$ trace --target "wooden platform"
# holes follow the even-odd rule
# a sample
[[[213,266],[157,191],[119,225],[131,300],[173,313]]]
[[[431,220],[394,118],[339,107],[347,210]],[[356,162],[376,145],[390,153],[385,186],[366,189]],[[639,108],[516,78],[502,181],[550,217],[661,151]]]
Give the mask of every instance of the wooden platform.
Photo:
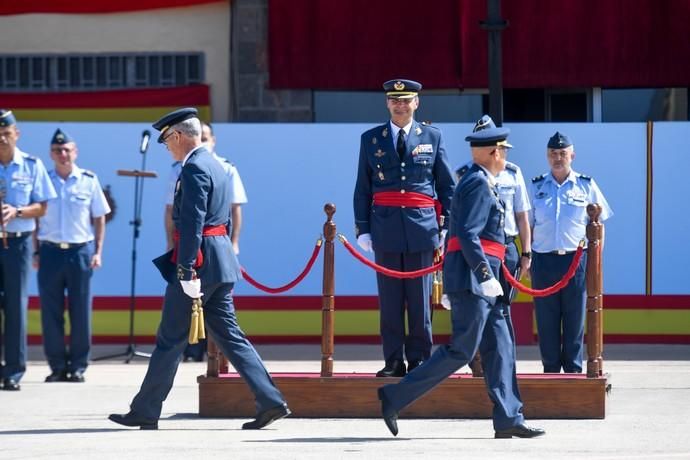
[[[380,417],[380,403],[377,398],[376,389],[384,384],[397,382],[399,378],[377,378],[371,374],[337,374],[332,377],[325,378],[316,373],[272,374],[273,379],[284,395],[295,417],[352,418],[369,418]],[[554,418],[559,419],[605,419],[607,397],[610,387],[610,377],[588,378],[583,374],[520,374],[518,378],[520,391],[523,399],[525,416],[530,419]],[[469,374],[455,374],[401,413],[401,417],[418,418],[491,418],[492,405],[487,395],[483,379],[473,377]],[[253,395],[238,374],[222,374],[218,377],[199,376],[199,413],[201,417],[251,417],[256,414]]]

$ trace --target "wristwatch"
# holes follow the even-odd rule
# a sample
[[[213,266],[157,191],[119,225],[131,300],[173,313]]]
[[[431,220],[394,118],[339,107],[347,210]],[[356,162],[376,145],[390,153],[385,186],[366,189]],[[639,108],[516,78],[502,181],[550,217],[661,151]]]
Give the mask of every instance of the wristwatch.
[[[521,253],[521,257],[527,257],[525,258],[531,259],[532,255],[531,251],[529,252],[523,252]]]
[[[16,217],[21,218],[23,217],[23,211],[21,207],[17,207],[19,208],[16,208]]]

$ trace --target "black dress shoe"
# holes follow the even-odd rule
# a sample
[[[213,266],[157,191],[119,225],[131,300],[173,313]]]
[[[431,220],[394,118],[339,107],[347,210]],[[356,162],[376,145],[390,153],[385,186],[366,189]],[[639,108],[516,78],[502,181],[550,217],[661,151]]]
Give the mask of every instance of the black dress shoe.
[[[284,404],[264,411],[258,414],[255,420],[243,424],[241,429],[252,430],[260,429],[278,420],[286,417],[291,414],[291,410]]]
[[[413,361],[408,361],[407,371],[408,373],[412,371],[414,369],[421,365],[423,361],[419,360],[415,360]]]
[[[121,425],[132,427],[138,427],[142,430],[158,430],[158,421],[154,419],[148,419],[141,416],[131,411],[126,414],[110,414],[108,418],[112,421]]]
[[[20,386],[18,382],[16,380],[12,379],[4,379],[3,382],[3,389],[6,391],[18,391],[20,390]]]
[[[381,402],[381,408],[382,416],[387,427],[391,433],[395,436],[397,436],[398,432],[397,420],[398,416],[398,412],[391,408],[388,400],[386,397],[382,387],[378,389],[378,398]]]
[[[85,382],[85,379],[82,371],[75,371],[75,372],[69,374],[68,381],[71,382],[81,383]]]
[[[405,366],[404,362],[400,360],[393,360],[386,363],[384,368],[377,372],[376,377],[404,377],[406,373]]]
[[[544,430],[540,428],[531,427],[523,423],[504,430],[499,430],[495,431],[495,438],[510,438],[514,437],[525,438],[531,438],[541,436],[545,434]]]
[[[64,382],[68,381],[67,373],[63,370],[64,371],[53,371],[50,375],[45,378],[45,382],[49,383],[60,382]]]

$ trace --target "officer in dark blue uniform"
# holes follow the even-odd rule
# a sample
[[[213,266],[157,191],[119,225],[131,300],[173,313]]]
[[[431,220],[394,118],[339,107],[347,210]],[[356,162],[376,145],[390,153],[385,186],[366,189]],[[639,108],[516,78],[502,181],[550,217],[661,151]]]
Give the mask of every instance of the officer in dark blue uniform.
[[[598,203],[602,209],[600,221],[604,221],[614,214],[593,178],[576,172],[571,167],[575,154],[573,143],[567,135],[557,132],[549,140],[547,146],[547,159],[551,169],[549,173],[533,178],[530,196],[533,210],[533,247],[532,284],[534,288],[543,289],[558,282],[568,270],[580,241],[585,238],[586,228],[589,218],[585,208],[591,203]],[[566,287],[552,295],[534,298],[540,349],[544,372],[549,373],[578,373],[582,372],[583,346],[586,305],[586,253],[583,254],[575,274]]]
[[[38,284],[40,299],[44,351],[52,373],[45,378],[46,383],[63,381],[82,382],[88,364],[91,342],[91,301],[90,282],[93,270],[101,267],[106,215],[111,211],[97,177],[93,172],[80,168],[75,162],[78,155],[77,144],[70,135],[58,129],[51,140],[50,154],[55,168],[48,173],[58,196],[48,202],[46,214],[39,219],[38,231],[34,234],[38,250],[34,254],[34,267],[38,269]],[[66,289],[70,327],[69,349],[65,344],[64,316],[65,304]]]
[[[196,109],[186,108],[169,113],[152,126],[161,132],[158,141],[166,144],[174,159],[182,162],[182,169],[176,188],[173,209],[173,220],[175,227],[174,249],[153,261],[168,283],[165,295],[161,323],[158,330],[156,344],[148,369],[140,390],[131,403],[131,411],[126,414],[110,414],[110,420],[126,426],[137,426],[143,429],[157,429],[163,402],[170,390],[188,338],[193,299],[202,298],[207,330],[220,349],[245,380],[256,399],[257,419],[243,424],[243,429],[258,429],[290,414],[282,394],[276,387],[257,353],[238,325],[231,294],[234,284],[242,275],[227,232],[230,221],[230,181],[223,168],[201,142],[201,127]]]
[[[32,249],[31,235],[35,228],[35,219],[45,214],[47,201],[57,196],[42,161],[19,150],[16,145],[20,132],[16,125],[16,119],[10,110],[0,109],[0,194],[3,198],[2,205],[2,218],[4,226],[0,231],[0,290],[2,290],[2,302],[1,306],[4,322],[2,330],[2,345],[4,345],[4,364],[0,361],[3,389],[9,391],[20,390],[19,382],[26,369],[28,286]]]
[[[480,120],[473,133],[465,138],[470,142],[474,164],[465,174],[456,188],[451,205],[450,237],[444,265],[444,288],[451,302],[452,336],[449,344],[439,346],[431,358],[405,377],[397,384],[384,386],[379,389],[379,398],[382,402],[382,414],[387,426],[394,435],[398,433],[397,420],[398,412],[422,396],[458,369],[469,362],[478,350],[481,354],[485,381],[491,399],[494,404],[493,421],[496,438],[543,436],[543,430],[525,425],[515,371],[514,344],[501,304],[496,299],[503,294],[499,278],[501,261],[505,254],[504,207],[499,198],[495,176],[505,168],[507,149],[511,147],[506,140],[510,130],[483,125]]]
[[[399,271],[411,271],[432,266],[435,249],[442,245],[454,182],[440,129],[416,122],[413,117],[419,103],[418,93],[422,85],[414,81],[399,79],[384,83],[391,120],[364,133],[361,137],[358,171],[354,197],[355,230],[358,244],[366,251],[374,251],[377,264]],[[385,366],[376,376],[403,376],[429,357],[432,345],[430,306],[431,275],[407,280],[377,274],[380,311],[380,326]],[[407,308],[408,334],[405,333],[405,312]],[[435,210],[435,199],[440,204],[439,215]],[[404,358],[409,362],[406,369]]]

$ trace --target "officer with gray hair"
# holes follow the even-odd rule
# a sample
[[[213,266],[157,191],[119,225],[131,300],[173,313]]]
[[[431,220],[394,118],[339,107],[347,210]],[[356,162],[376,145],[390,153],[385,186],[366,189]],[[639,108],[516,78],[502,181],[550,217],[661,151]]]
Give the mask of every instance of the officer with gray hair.
[[[283,396],[273,382],[261,359],[238,325],[232,297],[233,285],[241,278],[240,268],[227,232],[230,222],[230,181],[222,166],[201,142],[201,127],[196,109],[187,108],[177,110],[163,117],[152,126],[161,132],[158,141],[165,144],[175,160],[181,161],[182,167],[176,187],[173,206],[174,248],[153,261],[167,282],[161,321],[149,367],[139,392],[134,398],[128,414],[111,414],[109,419],[118,424],[146,429],[157,429],[163,402],[169,393],[189,335],[193,307],[202,301],[206,325],[213,340],[243,378],[254,395],[258,414],[255,420],[245,423],[242,429],[259,429],[290,414]]]

